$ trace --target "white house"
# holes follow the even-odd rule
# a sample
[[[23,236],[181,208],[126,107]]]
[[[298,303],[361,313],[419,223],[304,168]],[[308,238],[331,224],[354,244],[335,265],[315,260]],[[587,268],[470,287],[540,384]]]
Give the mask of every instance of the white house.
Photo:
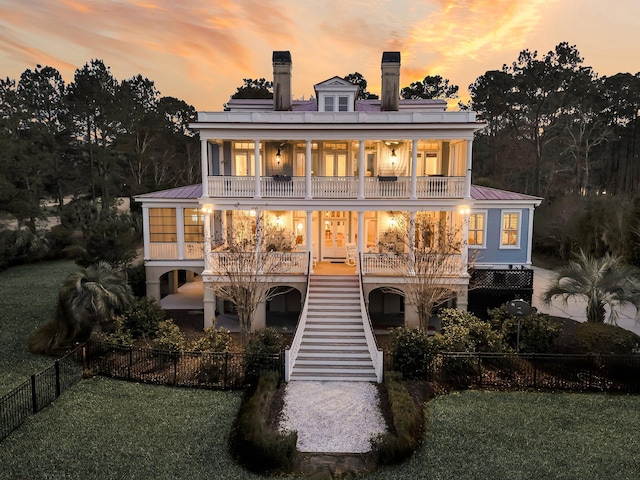
[[[288,354],[288,378],[347,378],[369,380],[381,377],[381,358],[371,331],[379,321],[415,325],[418,316],[403,296],[389,292],[389,286],[403,291],[408,281],[401,269],[420,242],[442,242],[444,229],[461,240],[446,270],[441,272],[442,283],[456,293],[452,306],[477,311],[515,296],[530,296],[532,287],[531,248],[533,213],[541,198],[471,185],[473,133],[484,126],[471,111],[448,112],[443,100],[399,100],[400,52],[383,53],[381,100],[357,100],[357,87],[336,76],[315,85],[315,99],[291,100],[292,65],[290,52],[273,52],[274,100],[250,99],[229,101],[224,112],[200,112],[191,127],[201,134],[202,184],[136,196],[144,208],[144,249],[148,295],[160,299],[160,282],[168,273],[171,292],[177,288],[176,272],[185,271],[202,276],[205,326],[226,307],[207,286],[226,281],[227,270],[240,253],[225,247],[241,239],[282,268],[269,277],[269,287],[293,287],[292,292],[262,306],[254,320],[255,329],[268,324],[271,312],[293,313],[298,320],[295,340]],[[416,223],[433,225],[432,235],[416,234]],[[407,241],[399,245],[395,233],[403,222]]]

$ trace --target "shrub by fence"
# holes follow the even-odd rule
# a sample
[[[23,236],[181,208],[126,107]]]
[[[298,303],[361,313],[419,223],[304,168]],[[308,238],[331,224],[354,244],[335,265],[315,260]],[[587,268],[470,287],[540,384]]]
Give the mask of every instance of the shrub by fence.
[[[419,371],[402,371],[404,378],[434,381],[456,388],[494,388],[514,390],[540,390],[601,391],[623,393],[640,393],[640,355],[615,355],[519,354],[497,353],[443,353],[433,357],[427,368]],[[390,370],[393,365],[393,358],[387,358],[386,367]]]
[[[0,398],[0,441],[7,437],[10,433],[21,425],[30,416],[38,412],[59,397],[61,393],[82,378],[82,367],[81,358],[82,346],[78,348],[57,360],[49,367],[33,375],[29,379]]]
[[[90,341],[87,345],[85,367],[89,373],[115,378],[154,384],[215,389],[229,389],[242,388],[253,382],[264,372],[271,371],[281,374],[283,362],[280,355],[256,355],[224,352],[220,353],[180,351],[166,351],[148,348],[123,346],[101,341]]]

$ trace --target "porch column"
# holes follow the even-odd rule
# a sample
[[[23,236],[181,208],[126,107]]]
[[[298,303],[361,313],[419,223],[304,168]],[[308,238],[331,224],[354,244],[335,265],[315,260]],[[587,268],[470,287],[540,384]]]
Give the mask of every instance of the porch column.
[[[260,143],[259,139],[255,139],[254,142],[254,198],[259,199],[261,198],[261,172],[260,165],[261,167],[260,150]]]
[[[305,161],[305,199],[312,199],[311,168],[312,170],[312,144],[310,140],[306,140]]]
[[[413,139],[412,144],[411,172],[411,184],[410,199],[413,200],[417,199],[417,153],[418,141]]]
[[[204,258],[204,272],[210,272],[211,237],[211,220],[212,210],[206,206],[202,209],[204,213],[204,223],[203,228],[204,232],[204,244],[203,248]],[[206,322],[206,316],[205,318],[205,324]]]
[[[458,293],[458,295],[456,298],[456,309],[466,311],[468,308],[468,288],[467,286],[463,286]]]
[[[532,258],[531,260],[532,252],[532,238],[534,214],[534,207],[528,207],[528,214],[529,215],[528,222],[528,227],[527,238],[528,236],[527,245],[527,265],[530,267],[532,263]]]
[[[415,244],[416,222],[416,217],[417,215],[415,211],[410,211],[409,230],[409,273],[413,275],[415,274]]]
[[[177,246],[177,254],[179,260],[184,260],[184,207],[176,207],[176,224]]]
[[[469,253],[468,239],[469,237],[469,225],[470,207],[463,207],[460,212],[463,216],[462,221],[462,231],[461,254],[461,270],[460,275],[464,276],[468,276],[467,269],[468,271]]]
[[[358,173],[358,200],[361,200],[365,198],[364,192],[365,186],[365,143],[362,139],[359,142]],[[359,213],[359,220],[360,218],[360,211]],[[359,224],[360,226],[360,219]]]
[[[312,234],[312,211],[308,210],[306,212],[306,232],[305,239],[307,247],[307,251],[310,253],[311,259],[310,274],[313,274],[314,261],[313,263],[314,254]]]
[[[149,214],[149,206],[142,206],[143,218],[142,216],[143,224],[143,241],[144,261],[148,260],[150,257],[150,237]]]
[[[357,251],[358,257],[357,264],[359,270],[360,267],[360,262],[362,258],[362,254],[364,251],[364,212],[358,211],[357,236]],[[357,269],[356,273],[361,273]]]
[[[255,311],[253,320],[251,324],[251,330],[252,332],[266,328],[266,302],[260,302],[257,307]]]
[[[473,139],[467,140],[466,145],[467,150],[466,151],[466,168],[465,187],[464,198],[471,198],[471,183],[472,161],[472,149]]]
[[[201,197],[209,197],[208,186],[208,144],[207,140],[201,140],[201,159],[202,193]]]
[[[204,329],[210,328],[214,325],[215,321],[215,313],[216,297],[212,289],[207,287],[207,283],[204,286],[203,298],[204,318]]]

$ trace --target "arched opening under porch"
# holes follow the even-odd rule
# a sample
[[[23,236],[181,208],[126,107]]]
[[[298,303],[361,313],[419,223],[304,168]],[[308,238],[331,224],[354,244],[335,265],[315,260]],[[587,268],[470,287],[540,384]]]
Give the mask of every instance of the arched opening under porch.
[[[266,327],[271,327],[283,332],[290,333],[294,333],[299,319],[302,307],[302,295],[300,291],[294,287],[286,286],[277,286],[270,289],[269,295],[273,297],[266,303]]]
[[[368,308],[369,314],[374,330],[386,330],[392,328],[400,327],[405,325],[405,298],[401,295],[397,293],[387,291],[384,287],[373,289],[369,294],[368,299]]]

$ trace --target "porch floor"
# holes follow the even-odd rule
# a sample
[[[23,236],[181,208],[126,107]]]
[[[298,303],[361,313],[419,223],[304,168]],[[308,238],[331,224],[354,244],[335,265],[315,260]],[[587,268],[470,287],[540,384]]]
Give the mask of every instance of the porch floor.
[[[327,261],[322,262],[317,262],[316,265],[313,269],[315,275],[355,275],[356,271],[356,266],[350,266],[344,263],[334,263]]]

